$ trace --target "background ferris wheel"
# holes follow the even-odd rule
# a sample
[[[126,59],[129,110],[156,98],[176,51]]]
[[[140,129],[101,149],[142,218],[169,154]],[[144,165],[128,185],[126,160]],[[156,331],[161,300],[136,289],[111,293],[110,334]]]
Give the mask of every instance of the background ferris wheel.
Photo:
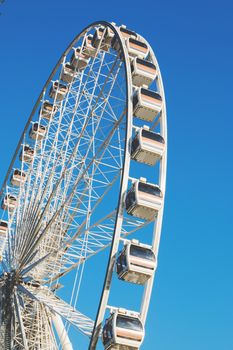
[[[144,38],[125,27],[99,21],[87,27],[75,39],[64,53],[46,83],[28,121],[13,158],[2,188],[2,217],[0,225],[2,268],[1,277],[1,333],[0,345],[7,349],[56,349],[60,346],[65,349],[76,349],[76,344],[71,344],[68,336],[70,328],[78,329],[87,339],[90,349],[95,349],[101,335],[105,349],[138,349],[144,339],[146,318],[157,260],[162,220],[165,189],[166,163],[166,117],[164,93],[158,64],[151,48]],[[108,247],[109,258],[102,294],[96,293],[95,282],[102,283],[100,266],[101,256]],[[92,300],[99,299],[99,307],[89,313],[82,309],[82,298],[87,292],[87,287],[93,294]],[[132,289],[138,294],[140,307],[135,310],[130,308],[130,293],[123,292],[126,284],[133,284]],[[116,287],[119,292],[119,300],[111,301],[111,290]],[[120,280],[116,286],[116,275]],[[123,296],[124,304],[119,302]]]

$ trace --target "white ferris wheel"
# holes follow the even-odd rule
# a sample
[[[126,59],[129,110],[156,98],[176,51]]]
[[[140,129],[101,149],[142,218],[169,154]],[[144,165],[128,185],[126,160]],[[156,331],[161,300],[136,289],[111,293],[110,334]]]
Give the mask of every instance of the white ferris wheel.
[[[87,340],[87,349],[132,350],[139,349],[145,336],[145,325],[157,263],[165,194],[167,145],[166,109],[162,79],[157,60],[148,42],[140,35],[122,25],[100,21],[87,26],[72,42],[61,57],[48,79],[32,111],[19,142],[1,189],[0,246],[0,349],[31,350],[80,349],[79,345],[71,341],[70,330],[80,332]],[[94,316],[85,311],[86,307],[79,299],[87,266],[96,274],[95,266],[104,251],[109,255],[105,267],[106,275],[99,278],[102,290],[98,299]],[[116,284],[112,282],[114,278],[118,281],[117,294],[121,296],[121,288],[126,285],[133,286],[134,292],[140,289],[140,308],[132,310],[125,304],[109,304]],[[66,293],[70,295],[69,300],[62,298]],[[95,288],[89,280],[91,289],[95,294]],[[131,299],[130,288],[127,297]]]

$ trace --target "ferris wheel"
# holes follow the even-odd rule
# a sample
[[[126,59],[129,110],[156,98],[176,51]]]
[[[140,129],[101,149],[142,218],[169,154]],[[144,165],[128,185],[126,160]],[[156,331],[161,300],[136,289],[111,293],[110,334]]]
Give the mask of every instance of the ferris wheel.
[[[79,344],[72,342],[70,335],[71,330],[79,332],[87,339],[88,349],[131,350],[139,349],[145,336],[145,326],[157,263],[165,195],[167,144],[166,109],[161,73],[154,53],[148,42],[140,35],[122,25],[100,21],[87,26],[71,43],[61,57],[48,79],[32,111],[19,142],[1,189],[0,246],[0,349],[32,350],[80,349]],[[87,267],[96,274],[96,267],[104,251],[108,253],[105,267],[106,275],[98,276],[102,289],[93,317],[85,310],[87,305],[79,300]],[[124,304],[110,304],[112,294],[121,295],[121,288],[127,285],[139,290],[140,308],[132,310]],[[91,277],[89,284],[94,295],[96,286],[91,286]],[[115,287],[114,278],[118,281],[116,294]],[[64,299],[67,292],[69,300]]]

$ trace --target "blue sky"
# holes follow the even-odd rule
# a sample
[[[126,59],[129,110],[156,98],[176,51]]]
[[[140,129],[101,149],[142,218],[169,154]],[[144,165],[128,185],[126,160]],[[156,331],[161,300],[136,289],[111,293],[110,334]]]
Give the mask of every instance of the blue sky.
[[[2,181],[25,123],[44,83],[63,50],[82,28],[95,20],[102,19],[124,24],[145,36],[155,50],[162,71],[167,99],[169,148],[168,159],[168,177],[165,212],[159,262],[147,326],[147,336],[141,350],[174,350],[229,350],[233,348],[232,324],[233,320],[233,289],[232,276],[233,260],[232,203],[233,190],[232,181],[232,67],[233,57],[232,38],[233,6],[230,1],[175,1],[170,0],[142,2],[136,1],[132,2],[120,0],[115,3],[87,1],[24,1],[6,0],[0,7],[1,59],[0,71],[1,83],[0,106],[1,133],[0,144],[0,159],[1,165],[0,180]]]

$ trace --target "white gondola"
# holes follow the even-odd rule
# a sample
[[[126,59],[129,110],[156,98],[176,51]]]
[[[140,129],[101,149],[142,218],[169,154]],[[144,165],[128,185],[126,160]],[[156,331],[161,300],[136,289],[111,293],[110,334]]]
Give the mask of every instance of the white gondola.
[[[2,256],[4,249],[7,237],[8,229],[8,223],[6,221],[2,220],[0,220],[0,261],[2,261],[3,256]]]
[[[120,253],[117,259],[117,265],[116,263],[117,272],[119,279],[129,282],[139,284],[145,284],[147,281],[153,274],[156,268],[156,259],[155,255],[150,246],[142,244],[135,240],[133,240],[126,244],[124,248]]]
[[[149,51],[147,44],[139,40],[132,38],[128,38],[126,41],[126,45],[128,52],[131,57],[138,57],[144,59],[148,55]]]
[[[153,91],[146,88],[140,87],[141,88],[137,89],[133,97],[133,112],[134,116],[147,121],[153,121],[155,117],[159,114],[162,108],[162,99],[159,93]]]
[[[26,173],[18,169],[15,169],[13,172],[12,176],[11,177],[10,181],[13,186],[15,186],[19,187],[22,182],[23,184],[26,180]]]
[[[150,62],[137,57],[131,62],[132,82],[134,86],[136,86],[140,87],[144,85],[148,86],[155,80],[157,76],[157,72],[156,68],[154,64]]]
[[[65,97],[68,91],[68,87],[67,86],[60,83],[58,82],[60,81],[55,81],[51,83],[53,84],[52,85],[50,89],[49,94],[50,97],[59,101],[63,100]]]
[[[86,69],[84,68],[88,65],[89,59],[81,51],[81,47],[79,47],[72,49],[74,50],[72,55],[71,58],[71,65],[75,67],[78,70]]]
[[[8,222],[3,220],[0,220],[0,236],[1,238],[5,238],[7,236],[8,228]]]
[[[137,39],[137,33],[128,29],[127,29],[125,25],[121,25],[119,28],[120,33],[122,37],[126,39],[130,37],[136,39]]]
[[[17,200],[15,196],[9,194],[5,196],[2,201],[2,206],[1,206],[3,210],[5,210],[14,211],[17,205]]]
[[[42,125],[37,122],[34,122],[34,124],[33,122],[30,130],[29,135],[33,140],[41,140],[45,137],[46,133],[46,127]]]
[[[133,139],[131,147],[131,158],[139,162],[150,165],[155,165],[157,161],[159,161],[164,153],[165,147],[165,142],[162,136],[159,134],[149,130],[149,127],[144,126],[144,127],[139,129]]]
[[[89,35],[85,38],[83,46],[83,54],[87,57],[85,58],[94,57],[96,54],[97,49],[92,45],[93,35]]]
[[[68,62],[64,64],[63,65],[61,75],[61,80],[67,83],[71,83],[77,75],[77,73],[74,66]]]
[[[108,27],[106,28],[104,29],[106,29],[104,39],[105,44],[106,44],[110,47],[114,36],[114,32]]]
[[[34,155],[34,149],[33,149],[29,146],[28,145],[24,145],[19,157],[21,161],[23,161],[27,163],[31,163],[33,159]]]
[[[127,192],[125,204],[126,206],[126,210],[128,214],[142,219],[149,220],[153,220],[158,213],[162,205],[163,201],[163,197],[159,186],[152,184],[146,182],[146,179],[140,178],[141,179],[134,182],[131,189]]]
[[[93,38],[92,43],[93,47],[98,48],[101,40],[102,40],[100,48],[101,49],[105,51],[108,51],[111,45],[112,38],[114,37],[114,34],[112,30],[108,27],[106,28],[102,27],[98,27],[95,32]]]
[[[127,27],[123,25],[119,27],[120,35],[121,35],[123,39],[134,38],[132,39],[137,39],[137,34],[135,32],[130,30],[126,28]],[[120,45],[119,40],[118,40],[116,35],[115,34],[112,40],[112,46],[115,50],[119,51],[120,49]]]
[[[139,349],[143,341],[145,333],[143,324],[137,314],[126,310],[118,309],[113,312],[110,317],[106,320],[103,328],[102,339],[104,346],[105,350],[134,350]]]
[[[42,118],[44,118],[49,120],[53,117],[57,110],[57,107],[51,103],[49,101],[45,100],[42,105],[41,108],[40,113]]]
[[[95,32],[93,36],[92,43],[93,47],[98,48],[101,40],[102,40],[100,48],[101,49],[105,51],[108,51],[108,44],[107,46],[104,39],[105,33],[105,28],[103,27],[98,27]]]

